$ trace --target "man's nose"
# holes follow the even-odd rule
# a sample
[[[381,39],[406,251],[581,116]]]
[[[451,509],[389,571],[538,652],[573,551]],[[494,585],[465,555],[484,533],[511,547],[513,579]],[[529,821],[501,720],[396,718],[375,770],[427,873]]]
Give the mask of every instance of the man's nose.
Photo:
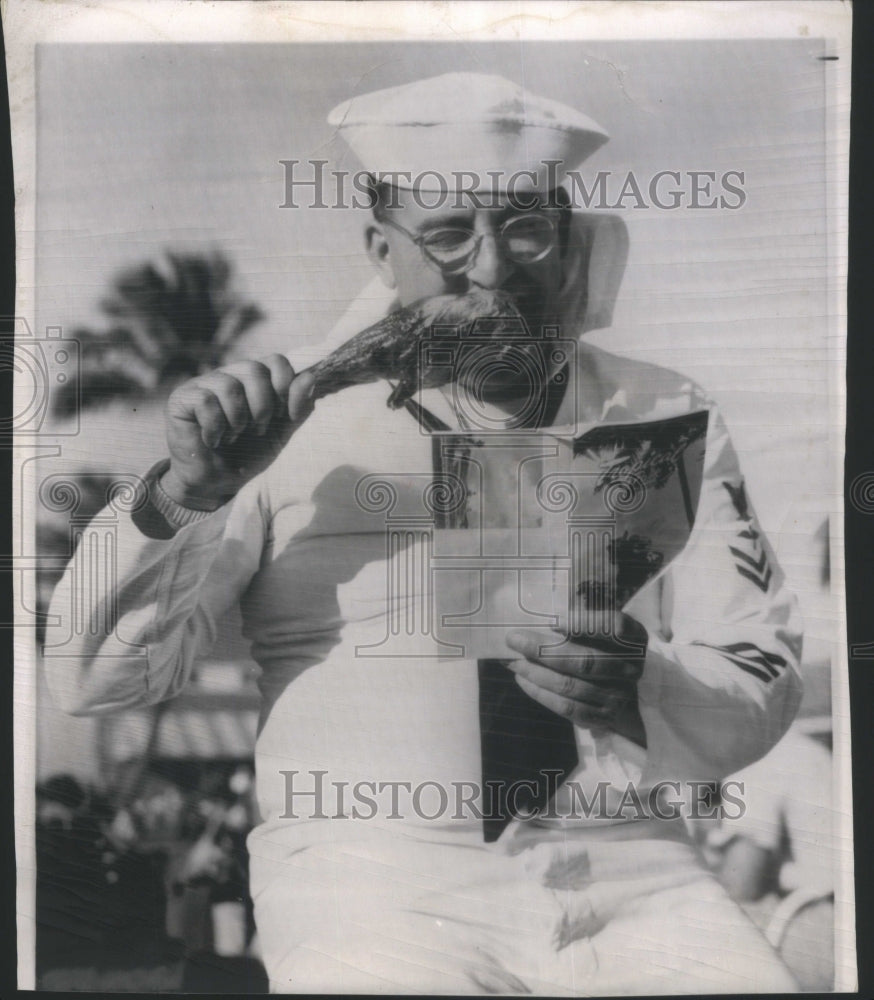
[[[484,288],[500,288],[512,272],[514,267],[513,263],[507,258],[500,240],[494,232],[488,232],[483,234],[478,254],[473,267],[467,274],[470,281]]]

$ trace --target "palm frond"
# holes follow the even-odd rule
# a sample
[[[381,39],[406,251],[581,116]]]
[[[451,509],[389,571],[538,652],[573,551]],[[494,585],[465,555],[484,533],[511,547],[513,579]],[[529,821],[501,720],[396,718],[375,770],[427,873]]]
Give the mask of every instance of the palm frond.
[[[100,305],[112,324],[105,332],[82,328],[73,334],[81,343],[81,372],[55,394],[51,410],[56,417],[71,416],[79,402],[86,407],[100,405],[117,398],[166,394],[180,381],[220,366],[230,347],[265,316],[256,304],[243,300],[235,286],[234,268],[220,250],[205,254],[168,251],[160,263],[148,262],[120,271]]]

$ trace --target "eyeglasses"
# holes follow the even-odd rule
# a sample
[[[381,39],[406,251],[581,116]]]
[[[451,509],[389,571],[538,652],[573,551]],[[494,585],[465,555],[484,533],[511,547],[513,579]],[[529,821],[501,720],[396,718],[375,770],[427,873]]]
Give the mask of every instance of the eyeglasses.
[[[417,235],[388,218],[381,218],[380,222],[398,230],[406,235],[420,250],[426,260],[444,274],[450,276],[466,273],[475,265],[484,236],[464,227],[450,226],[434,228],[421,235]],[[502,224],[495,235],[504,253],[512,262],[530,264],[541,260],[553,249],[557,240],[557,226],[554,220],[543,214],[533,213],[512,217]]]

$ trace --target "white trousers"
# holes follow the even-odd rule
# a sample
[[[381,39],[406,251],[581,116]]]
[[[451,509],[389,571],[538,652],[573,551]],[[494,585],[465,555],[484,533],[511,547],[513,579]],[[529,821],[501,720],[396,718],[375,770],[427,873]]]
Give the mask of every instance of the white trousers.
[[[530,841],[511,856],[489,848],[425,843],[398,835],[336,841],[283,856],[276,850],[253,850],[251,860],[256,922],[273,993],[523,994],[593,996],[624,995],[795,992],[799,987],[760,933],[700,863],[692,845],[662,838]]]

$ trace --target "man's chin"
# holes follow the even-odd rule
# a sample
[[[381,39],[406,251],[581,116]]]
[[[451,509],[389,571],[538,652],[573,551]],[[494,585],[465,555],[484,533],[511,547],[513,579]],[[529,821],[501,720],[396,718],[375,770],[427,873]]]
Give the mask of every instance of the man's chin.
[[[460,366],[469,369],[461,374],[457,381],[458,390],[473,403],[482,403],[495,405],[539,399],[545,392],[552,373],[549,366],[547,349],[542,341],[530,341],[526,339],[495,346],[486,359],[480,353],[478,359],[470,358],[471,364]]]

